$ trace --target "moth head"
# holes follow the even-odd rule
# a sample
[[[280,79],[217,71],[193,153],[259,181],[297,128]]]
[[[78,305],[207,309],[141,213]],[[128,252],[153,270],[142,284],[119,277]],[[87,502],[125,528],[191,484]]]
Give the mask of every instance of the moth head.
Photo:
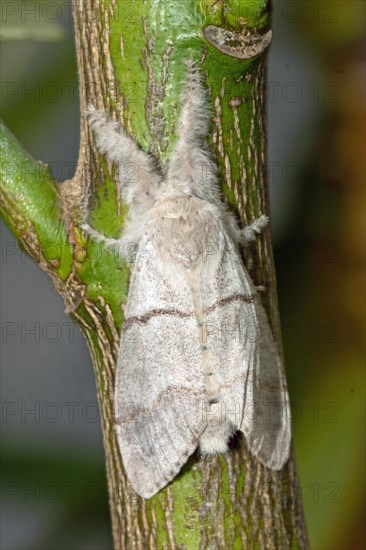
[[[166,184],[167,187],[174,193],[180,193],[188,195],[192,195],[192,187],[194,187],[194,183],[193,183],[192,179],[184,178],[179,178],[176,176],[174,176],[169,178]]]

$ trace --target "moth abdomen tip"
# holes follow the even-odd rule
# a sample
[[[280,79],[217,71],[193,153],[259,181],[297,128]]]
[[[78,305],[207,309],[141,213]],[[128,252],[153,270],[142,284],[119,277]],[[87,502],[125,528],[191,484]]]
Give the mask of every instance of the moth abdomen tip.
[[[221,401],[218,400],[220,399],[216,397],[214,398],[212,398],[208,400],[208,404],[212,405],[213,404],[217,404]]]

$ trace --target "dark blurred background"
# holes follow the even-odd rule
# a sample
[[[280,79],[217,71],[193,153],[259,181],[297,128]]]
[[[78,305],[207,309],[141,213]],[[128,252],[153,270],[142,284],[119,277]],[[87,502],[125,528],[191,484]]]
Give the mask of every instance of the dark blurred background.
[[[293,407],[295,445],[311,544],[314,550],[357,550],[365,548],[364,529],[364,346],[365,126],[365,61],[364,38],[365,6],[361,0],[310,1],[273,0],[274,39],[270,51],[268,82],[269,134],[268,168],[271,198],[271,214],[288,380]],[[1,227],[1,306],[2,350],[1,365],[2,399],[1,437],[2,459],[1,550],[107,550],[112,548],[108,511],[103,452],[92,366],[83,336],[64,313],[64,306],[45,274],[20,251],[4,223]],[[79,111],[75,55],[69,2],[2,2],[2,116],[8,126],[34,158],[49,162],[58,181],[72,177],[78,155]]]

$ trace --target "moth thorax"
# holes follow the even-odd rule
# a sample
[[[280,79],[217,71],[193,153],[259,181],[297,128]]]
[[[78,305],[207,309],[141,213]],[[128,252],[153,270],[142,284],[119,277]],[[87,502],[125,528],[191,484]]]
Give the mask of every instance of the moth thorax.
[[[155,233],[157,240],[157,248],[165,260],[172,260],[185,268],[190,269],[206,263],[210,256],[213,256],[219,240],[219,230],[217,218],[213,213],[212,205],[193,196],[181,194],[166,198],[158,203],[155,209],[154,216]]]

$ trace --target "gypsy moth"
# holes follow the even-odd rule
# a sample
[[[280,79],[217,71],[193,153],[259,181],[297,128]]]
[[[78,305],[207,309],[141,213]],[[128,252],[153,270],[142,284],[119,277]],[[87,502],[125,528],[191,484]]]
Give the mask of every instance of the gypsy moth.
[[[291,435],[288,395],[280,358],[265,314],[254,286],[238,252],[239,243],[253,240],[269,220],[263,215],[242,230],[220,197],[216,166],[205,142],[208,132],[209,116],[207,101],[197,65],[192,61],[187,61],[188,73],[177,130],[177,138],[165,179],[152,161],[117,124],[89,106],[89,123],[94,132],[98,149],[119,166],[119,181],[123,197],[129,208],[129,218],[122,237],[116,240],[107,238],[84,224],[83,229],[94,238],[124,254],[128,243],[135,243],[136,249],[117,365],[115,396],[115,410],[118,439],[127,476],[138,494],[146,498],[153,496],[173,478],[198,446],[203,454],[225,452],[230,438],[235,431],[242,430],[253,454],[270,469],[280,469],[288,459]],[[125,165],[133,162],[137,170],[134,181],[126,181]]]

